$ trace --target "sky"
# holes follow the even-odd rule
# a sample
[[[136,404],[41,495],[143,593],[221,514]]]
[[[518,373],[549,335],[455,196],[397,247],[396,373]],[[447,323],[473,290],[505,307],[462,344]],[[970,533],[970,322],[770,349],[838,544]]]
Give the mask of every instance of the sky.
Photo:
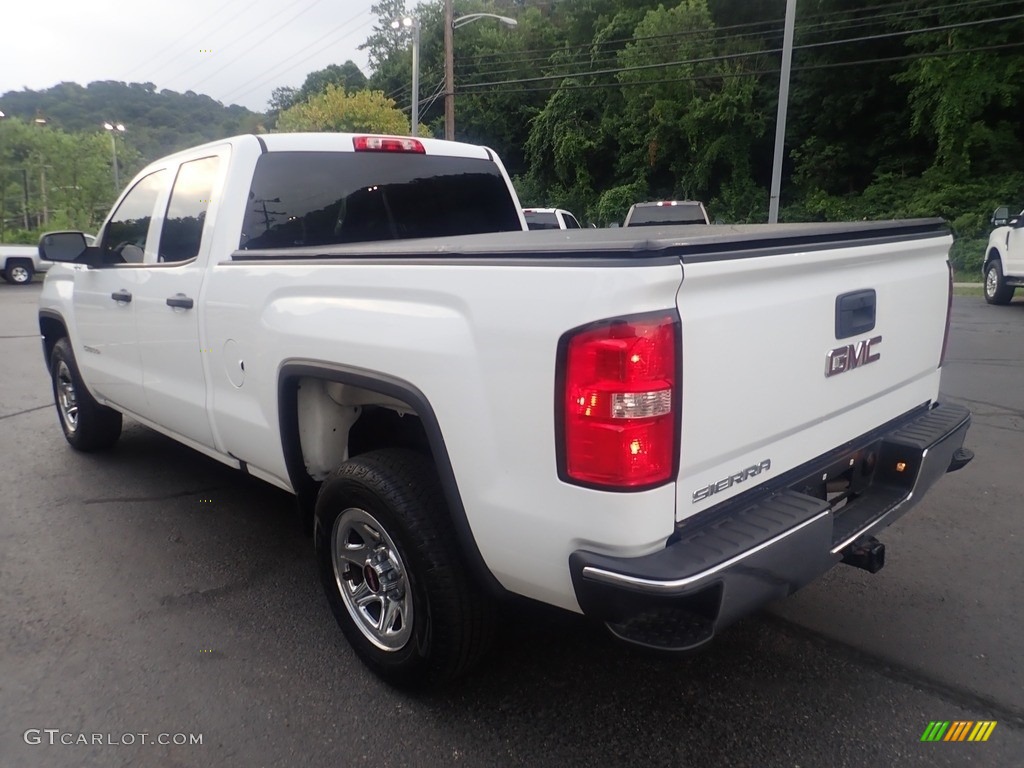
[[[0,95],[12,90],[41,90],[66,81],[87,85],[91,81],[153,82],[158,90],[193,91],[210,96],[226,105],[236,103],[263,113],[273,89],[280,86],[299,87],[309,72],[351,59],[368,75],[366,52],[358,50],[378,21],[370,12],[372,0],[111,0],[18,0],[6,4],[2,14],[4,31],[0,45]]]

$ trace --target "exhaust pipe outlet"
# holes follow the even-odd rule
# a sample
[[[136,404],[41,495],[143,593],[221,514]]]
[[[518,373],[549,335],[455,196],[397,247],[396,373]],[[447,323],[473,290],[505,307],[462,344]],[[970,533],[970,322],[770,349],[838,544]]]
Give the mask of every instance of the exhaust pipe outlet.
[[[881,570],[884,565],[885,557],[885,545],[872,536],[864,536],[855,541],[842,551],[842,562],[867,571],[873,574]]]

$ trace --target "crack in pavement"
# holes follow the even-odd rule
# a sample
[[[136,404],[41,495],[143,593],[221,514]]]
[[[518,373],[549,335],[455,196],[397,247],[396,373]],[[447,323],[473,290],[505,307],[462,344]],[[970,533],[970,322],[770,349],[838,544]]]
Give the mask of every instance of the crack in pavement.
[[[106,497],[82,500],[81,503],[85,505],[89,505],[105,503],[122,503],[151,502],[162,501],[209,492],[220,488],[223,486],[215,486],[204,488],[183,490],[175,493],[152,496],[126,497]]]
[[[242,593],[271,580],[280,568],[260,564],[241,578],[220,586],[203,589],[198,589],[179,594],[168,594],[158,598],[159,605],[166,608],[173,608],[193,605],[199,603],[210,603],[220,598],[237,593]]]
[[[11,418],[36,411],[49,408],[54,407],[53,403],[48,403],[48,404],[31,408],[5,415],[0,415],[0,420]]]
[[[962,403],[976,404],[990,407],[1018,417],[1024,418],[1024,410],[1018,409],[997,403],[949,395],[948,398],[954,401],[958,401]]]
[[[865,667],[891,680],[912,686],[946,700],[962,709],[990,713],[991,718],[1016,730],[1024,730],[1024,710],[957,685],[930,678],[924,671],[903,666],[887,659],[773,614],[764,614],[764,619],[767,623],[776,625],[781,631],[823,647],[840,650],[853,664]]]

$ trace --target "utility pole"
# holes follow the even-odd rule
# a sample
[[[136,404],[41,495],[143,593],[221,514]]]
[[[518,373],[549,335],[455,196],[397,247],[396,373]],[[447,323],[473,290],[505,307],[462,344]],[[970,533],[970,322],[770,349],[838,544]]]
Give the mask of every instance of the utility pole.
[[[415,137],[419,135],[419,58],[420,36],[420,23],[418,18],[414,18],[412,28],[413,35],[412,56],[412,92],[411,115],[411,135]]]
[[[24,229],[29,231],[29,199],[28,176],[28,168],[22,168],[23,181],[24,201],[23,215],[24,223]]]
[[[450,141],[454,140],[454,85],[453,62],[453,41],[454,23],[453,0],[444,0],[444,50],[445,58],[444,62],[445,92],[444,103],[445,123],[444,138]]]
[[[42,210],[42,221],[44,226],[48,224],[48,208],[45,171],[46,166],[42,164],[40,171],[41,190]]]
[[[787,0],[779,94],[772,178],[770,196],[769,223],[778,223],[779,204],[788,101],[788,97],[793,43],[796,0]]]

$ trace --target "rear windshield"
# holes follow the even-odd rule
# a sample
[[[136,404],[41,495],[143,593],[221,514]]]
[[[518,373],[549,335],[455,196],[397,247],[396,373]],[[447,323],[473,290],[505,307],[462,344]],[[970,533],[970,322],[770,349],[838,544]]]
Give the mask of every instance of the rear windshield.
[[[628,222],[629,226],[664,224],[705,224],[706,220],[699,204],[688,204],[686,205],[648,205],[635,207]]]
[[[554,229],[559,229],[560,227],[556,216],[554,212],[539,212],[523,211],[529,230]]]
[[[338,152],[273,152],[262,155],[257,162],[239,246],[243,249],[268,249],[522,230],[516,205],[496,164],[488,160],[414,154]]]

